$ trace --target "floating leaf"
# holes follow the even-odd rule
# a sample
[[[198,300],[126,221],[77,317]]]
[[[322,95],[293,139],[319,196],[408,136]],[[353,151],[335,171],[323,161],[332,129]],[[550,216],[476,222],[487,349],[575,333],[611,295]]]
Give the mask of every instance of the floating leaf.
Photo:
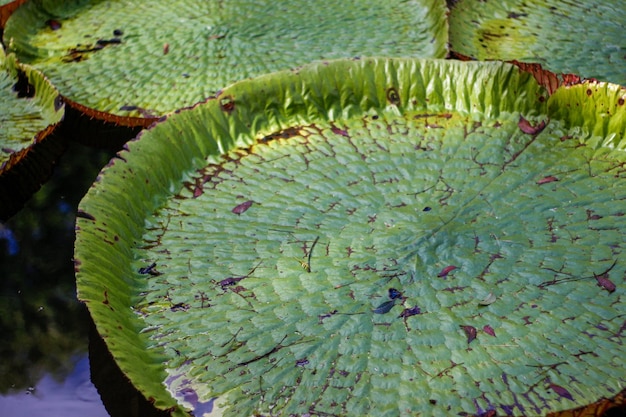
[[[254,202],[252,200],[248,200],[238,205],[232,209],[232,213],[239,215],[245,212],[251,207]]]
[[[389,300],[385,302],[384,302],[376,308],[372,310],[374,313],[379,314],[383,314],[387,313],[393,308],[395,304],[395,300]]]
[[[620,285],[610,297],[598,297],[597,280],[617,258],[611,276],[623,274],[624,225],[626,117],[620,86],[604,85],[588,96],[588,84],[557,89],[551,97],[532,75],[511,64],[369,58],[321,63],[234,84],[221,92],[235,107],[226,112],[219,98],[173,114],[142,133],[103,172],[81,203],[76,242],[77,289],[122,371],[158,408],[195,411],[184,395],[191,388],[203,404],[215,398],[226,416],[269,415],[474,415],[490,405],[502,415],[540,415],[563,408],[563,397],[545,394],[546,381],[577,380],[567,387],[578,407],[619,391],[626,383],[624,318],[626,305]],[[520,113],[550,122],[540,135],[527,135],[518,126]],[[478,308],[476,296],[497,289],[498,300],[487,308]],[[559,187],[537,186],[536,181],[548,172],[559,172]],[[454,279],[436,278],[439,269],[462,264]],[[256,203],[243,215],[233,215],[233,206],[247,199]],[[152,262],[158,262],[159,277],[136,272]],[[293,258],[310,260],[311,272],[304,271]],[[498,328],[497,339],[487,334],[486,323]],[[388,288],[399,289],[403,296],[390,300]],[[471,345],[482,328],[480,343]],[[199,183],[204,193],[193,197]],[[558,285],[540,286],[564,278]]]
[[[462,330],[463,330],[467,337],[467,341],[468,345],[470,343],[476,338],[477,334],[477,330],[475,327],[467,325],[461,325]]]
[[[21,209],[23,205],[40,187],[51,174],[53,165],[68,145],[66,140],[52,134],[65,116],[65,105],[60,95],[44,75],[30,66],[19,63],[13,54],[5,54],[4,48],[0,44],[0,221],[4,221]]]
[[[442,1],[422,0],[412,1],[388,0],[383,8],[376,0],[322,1],[313,6],[306,0],[281,1],[279,12],[273,0],[232,0],[222,4],[200,0],[156,0],[143,4],[116,2],[114,7],[100,1],[78,1],[52,0],[44,2],[28,2],[17,10],[8,21],[4,33],[5,41],[21,60],[44,72],[66,97],[85,107],[109,114],[151,119],[215,96],[221,88],[238,80],[296,67],[314,61],[361,56],[404,56],[444,58],[447,52],[446,4]],[[233,107],[233,101],[224,101],[225,109]]]
[[[558,181],[558,178],[554,176],[547,176],[538,180],[536,183],[539,185],[545,184],[553,182]]]
[[[447,266],[440,271],[437,276],[440,277],[445,277],[452,271],[456,269],[457,269],[457,267],[453,265],[449,265],[451,266]]]
[[[400,298],[402,295],[402,293],[398,290],[394,288],[389,288],[388,293],[389,298],[393,300]]]
[[[521,131],[527,134],[534,135],[538,134],[544,130],[546,126],[546,122],[542,121],[533,126],[530,122],[520,115],[518,125]]]
[[[402,311],[398,317],[401,318],[406,318],[415,315],[420,314],[421,310],[418,306],[413,306],[415,307],[406,308]]]
[[[485,325],[484,327],[483,325],[483,331],[491,336],[496,337],[494,329],[489,325]]]
[[[549,387],[551,389],[561,397],[574,401],[574,400],[570,392],[566,389],[556,384],[551,383],[550,382]]]
[[[595,277],[597,281],[598,286],[599,286],[605,289],[610,293],[614,292],[616,290],[616,286],[608,277],[608,275],[601,275]]]

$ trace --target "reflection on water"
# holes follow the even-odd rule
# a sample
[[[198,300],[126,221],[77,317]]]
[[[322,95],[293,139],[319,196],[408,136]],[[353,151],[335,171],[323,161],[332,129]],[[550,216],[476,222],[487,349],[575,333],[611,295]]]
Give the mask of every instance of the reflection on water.
[[[113,155],[112,151],[93,150],[73,144],[59,163],[51,180],[26,204],[25,208],[0,226],[0,340],[0,416],[27,416],[32,417],[61,415],[69,417],[100,416],[107,415],[94,387],[89,380],[87,356],[89,322],[86,310],[76,299],[74,272],[72,260],[73,253],[75,213],[79,202],[101,169]]]
[[[56,378],[50,374],[46,374],[35,386],[12,393],[0,396],[0,415],[15,417],[36,417],[40,416],[53,417],[107,417],[108,415],[101,401],[96,389],[90,381],[88,357],[84,356],[73,358],[74,368],[69,374],[61,378]]]

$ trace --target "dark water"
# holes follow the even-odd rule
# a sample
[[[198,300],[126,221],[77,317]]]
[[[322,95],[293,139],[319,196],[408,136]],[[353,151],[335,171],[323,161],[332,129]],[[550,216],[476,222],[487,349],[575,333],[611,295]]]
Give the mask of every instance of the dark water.
[[[33,197],[19,213],[0,225],[0,378],[0,417],[41,416],[92,417],[109,416],[99,395],[90,378],[88,354],[89,317],[84,308],[76,299],[73,264],[74,222],[77,205],[101,169],[113,155],[113,151],[96,150],[73,144],[59,162],[50,181]]]

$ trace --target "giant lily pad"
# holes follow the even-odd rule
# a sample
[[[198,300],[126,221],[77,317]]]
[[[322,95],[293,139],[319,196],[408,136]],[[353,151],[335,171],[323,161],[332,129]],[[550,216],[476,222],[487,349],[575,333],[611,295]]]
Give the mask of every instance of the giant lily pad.
[[[626,19],[626,9],[621,3],[598,0],[590,0],[571,2],[556,0],[506,0],[495,2],[486,2],[482,0],[452,0],[450,15],[450,44],[454,51],[479,59],[519,60],[524,62],[539,63],[551,71],[578,74],[585,77],[626,85],[626,38],[624,34],[624,23]]]
[[[550,97],[531,74],[509,64],[399,59],[336,60],[237,83],[225,89],[217,98],[170,116],[142,134],[110,163],[80,205],[75,256],[79,298],[86,303],[101,334],[121,368],[135,385],[160,408],[189,409],[198,414],[219,408],[227,415],[461,415],[465,414],[534,415],[581,406],[618,393],[625,385],[624,346],[626,315],[623,255],[626,146],[625,92],[616,85],[588,83],[559,89]]]
[[[6,55],[4,50],[0,45],[0,123],[2,127],[0,134],[0,219],[5,219],[14,214],[50,174],[52,166],[65,147],[65,142],[50,136],[64,116],[64,105],[58,92],[40,72],[28,65],[18,63],[13,54]]]
[[[67,98],[89,108],[122,116],[155,117],[195,103],[213,95],[225,85],[244,78],[308,63],[315,60],[371,55],[433,57],[446,56],[447,33],[446,6],[443,0],[388,1],[383,5],[377,0],[323,1],[249,1],[210,2],[204,1],[58,1],[30,2],[17,10],[7,23],[4,40],[21,60],[42,70]]]

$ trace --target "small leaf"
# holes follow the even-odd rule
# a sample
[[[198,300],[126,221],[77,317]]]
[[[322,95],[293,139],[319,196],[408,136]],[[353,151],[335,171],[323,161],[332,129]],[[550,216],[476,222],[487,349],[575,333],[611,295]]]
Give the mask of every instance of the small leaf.
[[[303,367],[308,364],[309,364],[309,362],[307,358],[302,358],[304,359],[300,359],[296,360],[296,366]]]
[[[539,185],[540,185],[553,182],[558,181],[558,178],[554,176],[547,176],[540,179],[535,183]]]
[[[572,401],[574,401],[573,397],[572,396],[567,389],[564,388],[556,384],[551,383],[550,382],[549,387],[550,388],[561,397],[566,398]]]
[[[467,342],[468,344],[472,342],[476,337],[477,335],[477,331],[475,327],[466,325],[462,325],[460,326],[465,333],[467,337]]]
[[[490,305],[496,301],[496,296],[492,293],[490,292],[485,298],[480,301],[479,300],[479,305],[484,306]]]
[[[395,300],[390,300],[383,303],[376,308],[372,310],[374,313],[379,314],[384,314],[388,312],[392,309],[395,304]]]
[[[409,308],[405,308],[400,314],[398,317],[399,318],[406,318],[415,315],[419,314],[421,311],[419,307],[417,306],[416,306]]]
[[[402,293],[398,290],[394,288],[389,288],[388,293],[390,299],[393,300],[394,300],[401,297],[402,295]]]
[[[546,125],[546,121],[542,121],[534,126],[530,124],[530,122],[520,115],[520,120],[519,118],[518,126],[522,132],[527,134],[534,135],[538,134],[545,129]]]
[[[445,277],[452,271],[456,269],[457,269],[457,267],[453,265],[451,265],[442,269],[442,271],[436,276],[441,277]]]
[[[607,274],[602,275],[598,276],[595,277],[597,281],[598,286],[599,286],[605,289],[610,293],[614,292],[616,289],[616,285],[609,279]]]
[[[232,209],[232,213],[239,215],[243,213],[249,209],[253,203],[253,201],[252,200],[248,200],[238,205]]]
[[[496,337],[494,329],[489,325],[486,325],[482,327],[483,331],[491,336]]]

